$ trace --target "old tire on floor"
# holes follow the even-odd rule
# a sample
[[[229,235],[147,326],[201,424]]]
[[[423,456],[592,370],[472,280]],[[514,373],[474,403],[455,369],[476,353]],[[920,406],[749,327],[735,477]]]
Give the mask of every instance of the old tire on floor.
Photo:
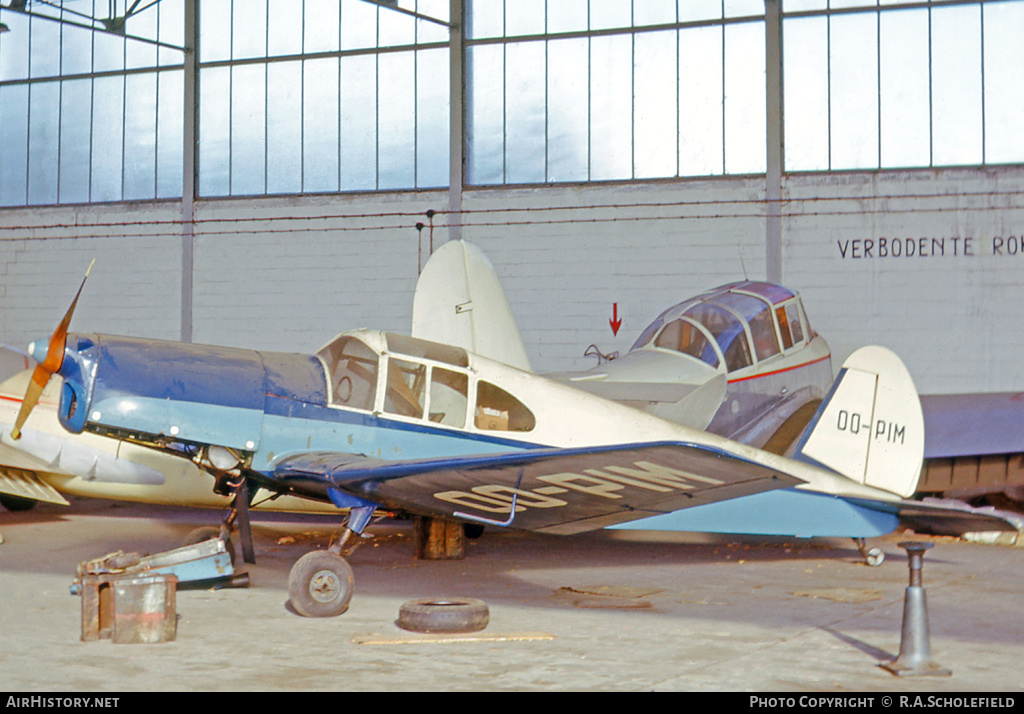
[[[314,551],[305,555],[297,561],[290,572],[288,586],[291,605],[300,615],[308,617],[331,617],[339,615],[347,610],[354,588],[354,576],[351,568],[344,558],[328,551]]]
[[[489,608],[483,601],[471,598],[424,598],[405,602],[400,609],[398,624],[402,629],[424,633],[467,633],[483,630],[489,623]]]

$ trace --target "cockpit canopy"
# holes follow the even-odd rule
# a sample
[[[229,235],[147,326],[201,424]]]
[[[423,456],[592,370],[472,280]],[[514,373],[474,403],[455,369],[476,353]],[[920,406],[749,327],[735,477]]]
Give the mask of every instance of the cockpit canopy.
[[[814,336],[807,323],[799,296],[785,287],[772,283],[746,281],[723,286],[704,293],[668,309],[646,328],[633,346],[633,350],[654,348],[674,351],[691,356],[717,369],[723,368],[731,373],[803,346]]]
[[[317,353],[327,367],[331,390],[330,402],[334,406],[371,411],[463,429],[470,428],[482,431],[532,431],[536,424],[534,414],[520,400],[497,385],[476,377],[469,369],[469,354],[461,348],[417,339],[399,334],[358,331],[340,335]],[[469,404],[473,404],[472,419],[468,418]]]

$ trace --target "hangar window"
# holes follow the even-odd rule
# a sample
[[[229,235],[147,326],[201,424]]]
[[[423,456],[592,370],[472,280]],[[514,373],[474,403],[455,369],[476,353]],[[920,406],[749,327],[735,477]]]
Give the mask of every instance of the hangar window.
[[[323,348],[318,354],[328,367],[331,383],[332,404],[366,410],[373,410],[375,400],[378,366],[378,354],[361,341],[351,336],[342,336]]]
[[[763,0],[702,1],[646,0],[631,3],[618,0],[516,0],[477,0],[466,4],[469,12],[466,43],[469,100],[465,111],[469,137],[466,170],[468,183],[476,185],[590,181],[754,173],[765,171],[765,29]]]
[[[184,0],[132,3],[115,32],[104,29],[117,2],[4,2],[0,43],[0,207],[175,198],[190,190],[202,196],[241,196],[444,187],[449,184],[449,141],[465,146],[465,181],[472,185],[509,185],[765,173],[768,106],[784,103],[785,171],[805,171],[1010,164],[1024,161],[1019,119],[1024,102],[1020,76],[1024,0],[951,0],[916,2],[889,0],[781,0],[783,33],[774,33],[762,0],[393,0],[241,0],[195,3]],[[450,95],[451,71],[465,71],[464,107]],[[766,88],[767,57],[781,56],[781,80]],[[464,136],[450,137],[448,111],[465,112]],[[448,21],[463,29],[462,52],[451,51]],[[200,35],[194,66],[184,58],[193,25]],[[184,138],[193,134],[198,157],[185,156]]]
[[[536,424],[534,415],[526,406],[515,397],[504,390],[488,382],[480,381],[477,388],[477,397],[475,413],[475,426],[479,429],[489,431],[512,431],[525,432],[533,430]]]

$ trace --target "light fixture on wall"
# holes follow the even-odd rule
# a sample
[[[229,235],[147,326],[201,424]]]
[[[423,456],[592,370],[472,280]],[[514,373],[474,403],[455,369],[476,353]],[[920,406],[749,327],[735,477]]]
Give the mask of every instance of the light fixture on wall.
[[[5,24],[1,22],[0,23],[0,33],[10,32],[10,28]]]

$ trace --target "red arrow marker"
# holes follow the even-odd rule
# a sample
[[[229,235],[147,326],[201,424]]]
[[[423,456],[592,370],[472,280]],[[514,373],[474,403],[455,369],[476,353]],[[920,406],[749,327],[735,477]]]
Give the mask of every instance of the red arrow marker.
[[[613,317],[609,321],[611,328],[613,332],[613,336],[617,335],[619,329],[622,321],[618,318],[617,311],[617,303],[613,303]]]

